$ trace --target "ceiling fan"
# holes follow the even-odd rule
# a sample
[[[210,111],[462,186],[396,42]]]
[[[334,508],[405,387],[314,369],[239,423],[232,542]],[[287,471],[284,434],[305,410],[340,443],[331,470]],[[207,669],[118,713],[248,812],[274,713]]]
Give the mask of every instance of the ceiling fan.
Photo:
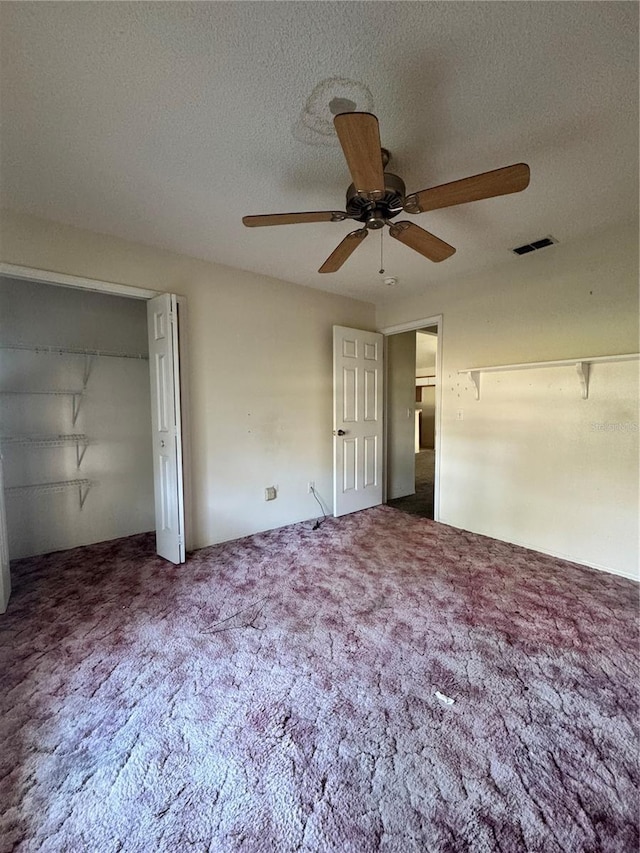
[[[254,227],[329,221],[338,222],[350,219],[364,223],[363,227],[349,233],[320,267],[319,273],[337,272],[371,230],[377,230],[387,225],[391,236],[435,263],[454,255],[455,248],[419,226],[407,220],[390,221],[402,212],[415,214],[521,191],[529,185],[530,171],[528,165],[521,163],[487,172],[406,195],[405,184],[399,176],[384,171],[391,155],[381,145],[377,117],[367,112],[345,112],[335,116],[334,125],[353,181],[346,193],[346,211],[321,211],[244,216],[244,226]]]

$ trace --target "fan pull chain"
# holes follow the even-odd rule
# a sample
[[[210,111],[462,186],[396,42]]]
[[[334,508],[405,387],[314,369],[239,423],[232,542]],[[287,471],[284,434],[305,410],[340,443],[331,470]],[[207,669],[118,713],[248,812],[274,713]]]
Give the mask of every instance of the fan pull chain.
[[[381,257],[380,265],[379,274],[384,274],[385,270],[384,271],[383,256],[383,233],[384,229],[380,229],[380,259]]]

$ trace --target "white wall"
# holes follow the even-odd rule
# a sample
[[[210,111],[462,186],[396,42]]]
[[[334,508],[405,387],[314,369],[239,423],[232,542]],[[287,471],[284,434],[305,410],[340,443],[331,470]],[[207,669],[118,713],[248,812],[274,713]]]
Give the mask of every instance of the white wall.
[[[1,261],[186,295],[188,302],[187,339],[189,370],[194,522],[191,540],[195,548],[317,516],[319,509],[306,483],[314,479],[319,496],[328,504],[332,493],[332,324],[371,329],[376,325],[373,305],[136,244],[19,214],[4,212],[2,219]],[[265,486],[278,486],[278,499],[265,503]]]
[[[481,399],[476,402],[470,383],[456,371],[466,367],[638,352],[638,223],[633,221],[582,241],[553,247],[510,260],[500,269],[425,289],[425,295],[379,309],[378,328],[443,314],[442,417],[440,521],[630,576],[638,577],[638,362],[593,366],[588,400],[582,400],[574,367],[483,375]],[[457,410],[463,411],[463,421],[456,418]]]
[[[387,432],[387,498],[392,499],[415,494],[415,389],[416,335],[414,331],[391,336],[387,340],[387,401],[386,410]]]
[[[72,421],[71,397],[3,395],[0,433],[5,436],[84,434],[91,440],[78,470],[75,446],[53,447],[30,447],[7,444],[3,452],[6,486],[88,479],[93,483],[81,510],[77,488],[58,493],[9,495],[7,505],[10,557],[16,558],[124,536],[154,529],[149,379],[148,360],[103,357],[93,360],[75,426]],[[0,278],[0,346],[15,344],[75,347],[147,354],[146,305],[136,300]],[[85,364],[83,356],[3,350],[0,365],[0,389],[26,390],[77,389],[83,386]]]

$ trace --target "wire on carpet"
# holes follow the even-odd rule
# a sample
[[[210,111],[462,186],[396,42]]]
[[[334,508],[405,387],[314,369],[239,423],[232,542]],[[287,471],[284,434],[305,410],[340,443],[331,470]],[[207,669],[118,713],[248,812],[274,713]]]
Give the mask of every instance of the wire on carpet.
[[[318,503],[321,509],[323,516],[322,520],[317,519],[312,529],[316,530],[326,521],[327,517],[326,513],[322,504],[316,493],[314,486],[310,486],[311,492]]]

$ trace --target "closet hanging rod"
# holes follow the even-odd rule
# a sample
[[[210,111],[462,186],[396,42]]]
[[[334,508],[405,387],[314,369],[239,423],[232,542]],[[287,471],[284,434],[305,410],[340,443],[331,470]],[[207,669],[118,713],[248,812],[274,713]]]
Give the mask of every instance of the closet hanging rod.
[[[0,346],[0,350],[16,350],[50,354],[66,354],[105,357],[137,359],[138,360],[149,360],[148,354],[140,353],[131,353],[98,349],[93,349],[74,347],[67,347],[40,345],[36,346],[28,345],[17,344]]]

